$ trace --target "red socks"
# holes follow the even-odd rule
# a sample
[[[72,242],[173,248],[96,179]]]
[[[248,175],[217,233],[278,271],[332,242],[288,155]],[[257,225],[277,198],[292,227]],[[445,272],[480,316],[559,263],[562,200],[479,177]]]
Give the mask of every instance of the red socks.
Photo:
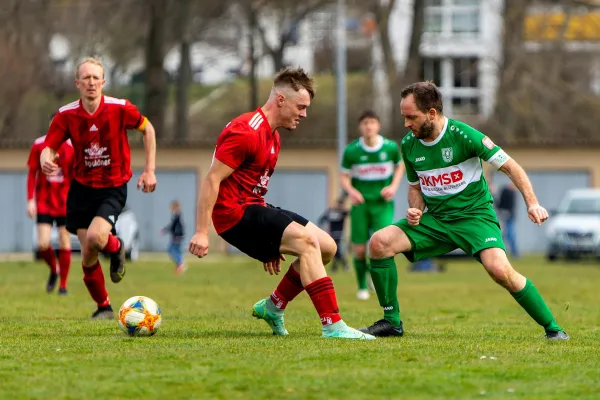
[[[306,286],[306,291],[310,297],[321,319],[322,325],[329,325],[337,322],[341,320],[334,287],[330,277],[324,277],[317,280]]]
[[[291,265],[289,269],[282,279],[277,287],[271,295],[271,299],[274,305],[280,310],[284,310],[289,302],[291,301],[304,290],[299,274],[294,269]]]
[[[67,280],[70,268],[71,260],[71,250],[69,249],[64,250],[60,249],[58,254],[60,269],[59,267],[60,281],[60,288],[66,289],[67,284]]]
[[[115,236],[111,234],[109,234],[108,239],[108,241],[105,247],[102,251],[102,252],[111,253],[115,253],[120,250],[120,243],[119,239]]]
[[[93,300],[97,303],[98,307],[102,307],[110,305],[108,294],[106,289],[104,275],[101,266],[98,260],[93,266],[86,266],[82,265],[84,275],[83,280]]]
[[[38,252],[41,258],[46,262],[50,269],[52,273],[56,274],[57,272],[57,266],[56,259],[54,251],[51,246],[44,250],[39,250]]]

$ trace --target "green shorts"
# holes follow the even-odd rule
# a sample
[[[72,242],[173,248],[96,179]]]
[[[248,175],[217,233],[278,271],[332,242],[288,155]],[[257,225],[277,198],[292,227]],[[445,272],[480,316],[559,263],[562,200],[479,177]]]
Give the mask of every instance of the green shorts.
[[[421,218],[418,226],[410,226],[405,218],[394,223],[399,228],[406,234],[411,243],[411,250],[403,254],[412,262],[443,255],[458,248],[473,256],[480,262],[479,251],[489,248],[500,248],[506,251],[499,223],[494,210],[490,208],[479,210],[466,214],[462,217],[448,221],[442,221],[425,212]]]
[[[366,201],[361,204],[352,206],[351,213],[351,242],[354,244],[363,244],[367,243],[371,235],[376,231],[392,224],[394,216],[394,205],[393,201],[387,202],[383,201]]]

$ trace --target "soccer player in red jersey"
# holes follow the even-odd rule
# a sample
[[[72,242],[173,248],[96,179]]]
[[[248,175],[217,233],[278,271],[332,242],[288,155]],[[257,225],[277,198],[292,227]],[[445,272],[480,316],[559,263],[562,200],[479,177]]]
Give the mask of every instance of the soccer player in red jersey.
[[[99,251],[110,254],[110,277],[114,283],[120,282],[125,273],[125,250],[122,240],[113,234],[116,221],[126,203],[128,182],[132,175],[130,159],[131,154],[126,130],[135,129],[143,133],[146,159],[145,169],[138,179],[137,187],[145,192],[153,192],[156,186],[155,167],[156,139],[154,127],[129,101],[102,95],[104,83],[104,68],[98,60],[89,57],[77,65],[75,83],[81,94],[81,99],[61,107],[53,119],[45,140],[46,146],[39,157],[43,172],[51,176],[57,173],[57,151],[66,140],[70,139],[74,149],[74,159],[73,178],[67,199],[67,231],[77,234],[82,248],[82,263],[85,285],[98,307],[91,318],[98,319],[114,318],[98,256]]]
[[[270,178],[275,168],[280,150],[280,137],[277,129],[295,130],[301,119],[307,117],[307,110],[314,95],[314,81],[300,68],[285,68],[276,75],[270,97],[263,107],[235,118],[227,125],[218,138],[212,165],[202,183],[199,194],[196,233],[191,240],[189,247],[191,253],[202,258],[207,255],[209,246],[208,233],[211,215],[217,233],[229,243],[251,257],[263,262],[265,271],[277,274],[281,271],[281,261],[285,260],[284,254],[297,256],[272,295],[258,302],[253,306],[253,316],[266,321],[276,335],[287,335],[283,316],[286,305],[305,289],[321,318],[323,337],[358,339],[376,339],[374,337],[347,326],[341,318],[332,281],[327,275],[324,267],[332,258],[336,251],[335,242],[328,234],[298,214],[266,204],[264,199]]]
[[[27,181],[27,213],[30,218],[35,218],[37,227],[37,249],[39,256],[49,265],[50,273],[46,287],[48,293],[52,292],[56,285],[60,273],[59,295],[67,295],[67,282],[71,261],[71,245],[69,233],[66,229],[66,200],[71,181],[73,158],[73,148],[70,141],[65,142],[59,149],[57,162],[58,168],[56,174],[52,176],[47,176],[41,172],[40,155],[45,145],[45,135],[35,140],[31,149],[27,163],[29,170]],[[54,250],[50,244],[51,231],[54,224],[58,227],[59,235],[58,268]]]

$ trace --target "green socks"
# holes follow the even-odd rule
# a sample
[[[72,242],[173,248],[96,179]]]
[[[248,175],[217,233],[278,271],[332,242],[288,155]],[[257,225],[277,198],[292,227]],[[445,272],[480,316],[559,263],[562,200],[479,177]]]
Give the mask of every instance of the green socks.
[[[398,273],[395,262],[393,257],[381,259],[371,259],[371,275],[376,291],[378,297],[379,303],[384,309],[384,319],[396,326],[400,326],[400,315],[399,304],[397,296],[398,278]]]
[[[527,278],[525,287],[518,292],[511,294],[527,313],[540,325],[547,331],[562,331],[562,329],[556,322],[551,312],[536,287]]]
[[[360,290],[367,290],[368,288],[367,281],[367,277],[368,267],[366,259],[360,259],[354,258],[354,267],[358,286]]]

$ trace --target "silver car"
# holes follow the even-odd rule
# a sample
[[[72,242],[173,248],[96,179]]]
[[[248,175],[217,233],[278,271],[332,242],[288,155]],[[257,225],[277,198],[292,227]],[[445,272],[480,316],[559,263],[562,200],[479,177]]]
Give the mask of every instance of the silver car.
[[[594,256],[600,260],[600,189],[575,189],[567,192],[556,211],[550,219],[547,230],[548,246],[546,257],[549,261],[554,261],[563,256],[572,259],[587,255]]]
[[[140,249],[139,226],[134,213],[126,207],[121,214],[120,214],[115,227],[117,234],[123,241],[125,246],[127,259],[134,261],[139,260]],[[58,229],[54,226],[51,232],[50,243],[53,249],[58,249]],[[79,252],[81,251],[80,243],[76,235],[70,234],[72,251]],[[37,258],[37,232],[36,225],[33,225],[33,231],[32,242],[34,247],[33,252],[35,257]]]

